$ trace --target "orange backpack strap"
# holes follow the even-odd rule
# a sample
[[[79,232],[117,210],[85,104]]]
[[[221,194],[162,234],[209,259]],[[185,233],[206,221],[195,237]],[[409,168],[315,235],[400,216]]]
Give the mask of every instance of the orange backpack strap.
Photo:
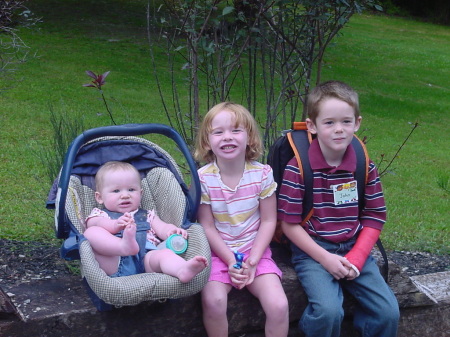
[[[307,126],[306,122],[293,122],[292,126],[292,130],[307,130]]]
[[[305,187],[305,193],[303,199],[302,226],[313,215],[313,176],[311,166],[309,160],[308,152],[312,138],[311,133],[307,131],[307,127],[306,122],[294,122],[293,124],[292,131],[287,134],[288,139],[297,160],[300,173],[302,175]]]
[[[272,167],[275,181],[278,183],[277,192],[277,196],[278,198],[279,189],[281,185],[285,167],[290,159],[295,156],[297,160],[300,173],[303,177],[305,174],[303,169],[304,165],[302,158],[305,154],[303,152],[307,153],[311,140],[311,136],[307,130],[306,122],[294,122],[291,130],[284,132],[284,136],[278,138],[269,150],[268,158],[268,162]],[[287,239],[283,234],[280,223],[277,223],[273,241],[284,244],[288,243]],[[312,214],[313,210],[307,207],[305,210],[309,210],[302,215],[302,224],[307,221]],[[309,161],[307,157],[306,162],[309,167]]]

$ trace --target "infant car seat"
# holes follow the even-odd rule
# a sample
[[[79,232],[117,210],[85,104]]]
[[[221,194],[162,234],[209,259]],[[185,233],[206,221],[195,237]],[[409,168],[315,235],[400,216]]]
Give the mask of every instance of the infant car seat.
[[[61,256],[67,260],[80,259],[80,266],[82,277],[91,298],[98,310],[103,311],[123,306],[135,305],[144,301],[152,301],[185,297],[199,292],[207,282],[210,270],[210,265],[187,283],[181,283],[177,278],[160,273],[144,273],[135,275],[111,278],[99,267],[89,242],[83,236],[86,218],[94,207],[100,207],[94,196],[95,189],[94,178],[99,167],[109,161],[126,161],[135,166],[141,174],[143,191],[141,207],[147,209],[155,209],[160,218],[165,221],[187,229],[188,233],[188,250],[180,256],[187,260],[198,254],[204,256],[210,261],[210,248],[202,227],[195,222],[200,198],[200,185],[195,163],[186,144],[181,137],[174,129],[162,124],[130,124],[124,125],[103,127],[87,130],[75,138],[68,150],[60,173],[49,195],[47,207],[55,209],[55,217],[56,237],[64,240],[61,249]],[[149,140],[142,137],[150,134],[163,135],[164,140],[171,139],[171,145],[176,145],[183,160],[188,165],[190,182],[189,189],[185,182],[180,167],[168,152]]]

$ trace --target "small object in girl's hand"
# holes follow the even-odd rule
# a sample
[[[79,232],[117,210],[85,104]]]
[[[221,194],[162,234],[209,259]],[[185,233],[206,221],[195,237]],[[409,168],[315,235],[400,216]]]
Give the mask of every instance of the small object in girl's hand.
[[[242,268],[242,264],[245,254],[243,253],[237,252],[239,251],[234,251],[234,253],[236,260],[236,264],[233,265],[233,267],[237,269],[241,269]]]

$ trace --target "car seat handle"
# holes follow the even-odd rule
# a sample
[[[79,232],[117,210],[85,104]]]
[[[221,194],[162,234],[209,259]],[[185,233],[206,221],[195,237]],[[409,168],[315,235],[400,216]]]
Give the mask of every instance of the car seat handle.
[[[155,123],[148,123],[146,124],[128,124],[100,127],[87,130],[75,138],[69,147],[64,160],[59,179],[55,209],[55,217],[58,224],[64,223],[65,217],[65,207],[66,199],[70,178],[76,155],[82,146],[86,143],[99,137],[116,136],[137,136],[149,134],[160,134],[169,138],[174,141],[185,158],[189,168],[191,179],[188,198],[190,214],[188,214],[188,219],[194,223],[200,199],[200,184],[196,164],[185,141],[175,129],[167,125]],[[66,238],[68,234],[66,230],[62,230],[58,227],[56,234],[58,238]]]

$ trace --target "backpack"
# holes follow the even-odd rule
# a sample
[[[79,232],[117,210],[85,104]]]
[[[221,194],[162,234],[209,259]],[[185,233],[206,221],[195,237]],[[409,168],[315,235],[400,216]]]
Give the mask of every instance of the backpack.
[[[287,130],[270,146],[267,158],[267,163],[272,167],[274,179],[277,183],[276,195],[278,200],[278,198],[285,168],[288,162],[295,156],[299,165],[300,174],[303,176],[305,187],[305,194],[303,200],[302,225],[306,223],[313,214],[313,173],[309,162],[308,151],[313,138],[311,133],[307,131],[307,127],[306,122],[294,122],[291,130]],[[357,180],[359,210],[361,211],[364,206],[364,193],[368,178],[369,158],[365,144],[355,134],[351,143],[355,151],[357,162],[355,174],[355,180]],[[388,262],[386,253],[380,239],[376,242],[383,259],[382,274],[385,280],[387,280],[388,272]],[[279,222],[277,225],[273,240],[274,242],[285,246],[289,245],[288,240],[283,234]]]

